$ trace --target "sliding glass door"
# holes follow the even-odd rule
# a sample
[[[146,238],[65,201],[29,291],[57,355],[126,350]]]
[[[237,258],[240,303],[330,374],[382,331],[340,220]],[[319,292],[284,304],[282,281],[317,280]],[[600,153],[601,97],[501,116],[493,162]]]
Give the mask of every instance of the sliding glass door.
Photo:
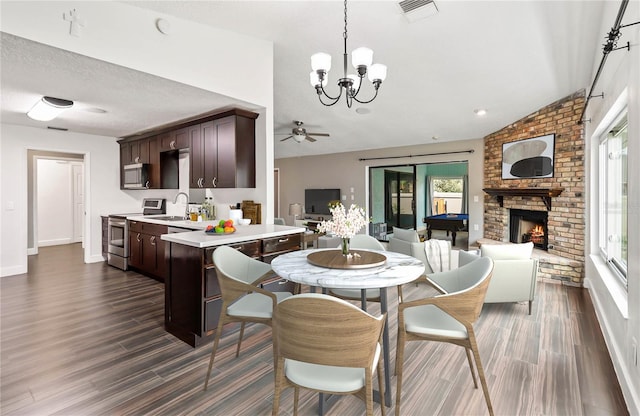
[[[406,229],[415,228],[416,219],[415,214],[415,199],[414,195],[415,183],[415,179],[414,172],[402,172],[390,170],[385,170],[385,221],[387,225],[387,230],[391,231],[393,227],[405,228]]]

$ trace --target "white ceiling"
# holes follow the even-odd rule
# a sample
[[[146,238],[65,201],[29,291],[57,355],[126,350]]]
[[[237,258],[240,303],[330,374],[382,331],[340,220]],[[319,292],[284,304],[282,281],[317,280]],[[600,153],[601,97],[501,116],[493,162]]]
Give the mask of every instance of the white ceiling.
[[[374,50],[374,61],[388,65],[388,76],[374,102],[348,109],[343,100],[331,108],[321,105],[309,82],[310,56],[319,51],[330,53],[334,61],[327,88],[331,93],[337,93],[335,82],[342,74],[343,4],[338,1],[131,1],[127,3],[166,14],[274,41],[274,124],[277,134],[290,132],[293,120],[303,120],[308,131],[331,133],[331,138],[320,137],[315,143],[279,142],[285,135],[275,135],[276,158],[407,145],[445,141],[481,138],[552,102],[581,89],[588,89],[593,78],[593,63],[601,53],[600,46],[604,33],[600,33],[603,5],[601,1],[437,1],[438,14],[409,24],[395,1],[351,1],[348,7],[348,52],[359,46],[367,46]],[[74,131],[118,137],[229,105],[246,105],[209,92],[18,38],[2,33],[2,122],[43,126],[27,118],[24,114],[42,94],[73,99],[79,106],[49,124]],[[175,106],[172,98],[178,95],[189,105]],[[474,109],[485,108],[489,113],[483,117],[475,116]],[[108,111],[103,114],[92,112],[93,107]],[[356,113],[357,108],[365,108],[368,114]]]

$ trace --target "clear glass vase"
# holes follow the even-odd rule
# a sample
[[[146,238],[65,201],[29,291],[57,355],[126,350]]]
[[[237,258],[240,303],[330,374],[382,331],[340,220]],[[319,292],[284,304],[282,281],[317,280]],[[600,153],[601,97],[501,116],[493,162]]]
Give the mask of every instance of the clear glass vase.
[[[342,253],[345,257],[346,256],[349,254],[350,240],[349,238],[342,238],[342,243],[341,245]]]

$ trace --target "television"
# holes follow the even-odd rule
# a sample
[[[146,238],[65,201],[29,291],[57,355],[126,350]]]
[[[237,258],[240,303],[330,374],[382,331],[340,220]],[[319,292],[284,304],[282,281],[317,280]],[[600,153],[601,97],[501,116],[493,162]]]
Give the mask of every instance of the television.
[[[341,198],[341,193],[340,189],[305,189],[305,214],[315,214],[330,215],[331,213],[328,205],[332,202],[340,202]]]

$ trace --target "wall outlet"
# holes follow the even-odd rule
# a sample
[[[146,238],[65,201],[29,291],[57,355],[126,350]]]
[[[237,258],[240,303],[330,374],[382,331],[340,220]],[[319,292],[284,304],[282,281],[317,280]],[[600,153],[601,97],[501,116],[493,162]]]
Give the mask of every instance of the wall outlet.
[[[347,196],[346,195],[342,195],[342,200],[345,201],[347,200]]]
[[[479,226],[478,224],[474,224],[473,227],[474,231],[478,231],[479,230]]]
[[[475,203],[479,202],[479,197],[478,195],[474,195],[473,200],[473,202],[477,202]]]

